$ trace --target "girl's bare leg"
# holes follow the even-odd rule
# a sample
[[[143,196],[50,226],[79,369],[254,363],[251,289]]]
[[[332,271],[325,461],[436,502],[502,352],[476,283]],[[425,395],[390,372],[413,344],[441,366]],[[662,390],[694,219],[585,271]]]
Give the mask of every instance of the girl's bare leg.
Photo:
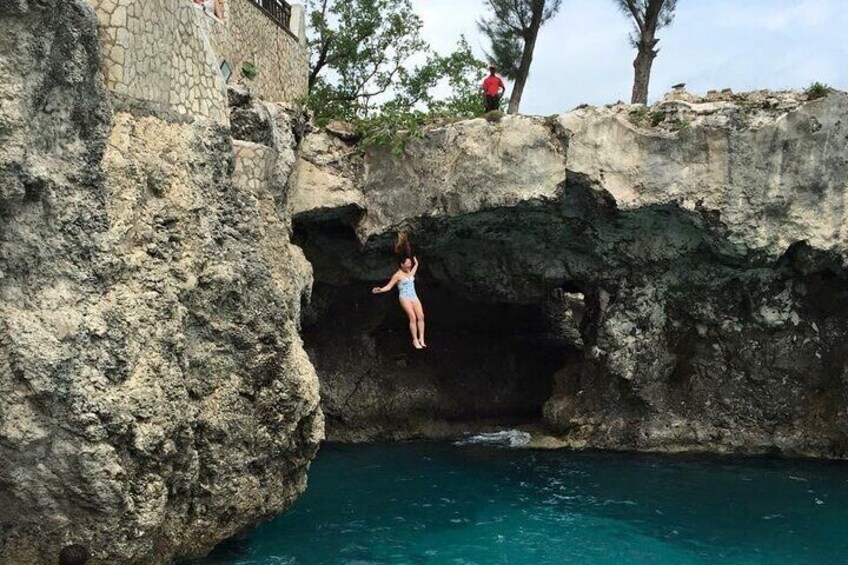
[[[400,302],[401,306],[409,317],[409,328],[413,340],[413,344],[416,349],[420,349],[423,347],[419,342],[417,335],[417,322],[412,300],[401,299]]]
[[[422,347],[427,347],[425,341],[425,318],[422,305],[419,299],[412,301],[413,309],[417,321],[418,341]]]

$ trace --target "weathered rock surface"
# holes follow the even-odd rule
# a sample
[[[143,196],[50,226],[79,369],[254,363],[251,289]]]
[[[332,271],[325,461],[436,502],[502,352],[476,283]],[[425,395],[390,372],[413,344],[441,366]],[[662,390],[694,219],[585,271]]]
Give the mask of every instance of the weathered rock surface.
[[[792,93],[754,93],[718,102],[668,100],[649,109],[639,105],[587,107],[549,118],[510,115],[494,125],[482,119],[461,122],[433,130],[423,138],[409,140],[402,158],[375,150],[361,167],[362,179],[336,165],[332,169],[321,164],[351,161],[348,146],[329,135],[312,136],[301,162],[317,165],[321,173],[334,176],[333,186],[344,184],[349,194],[346,201],[358,204],[366,213],[355,225],[362,241],[390,231],[413,218],[454,216],[541,199],[557,199],[567,170],[609,193],[621,210],[669,204],[694,212],[702,208],[720,214],[731,241],[778,257],[791,243],[805,239],[816,248],[831,249],[848,247],[848,233],[842,201],[846,188],[845,144],[848,140],[847,94],[838,93],[807,103],[803,95]],[[311,182],[295,191],[295,215],[334,206],[331,199]]]
[[[364,197],[359,189],[361,160],[356,150],[347,143],[335,136],[323,135],[308,135],[304,141],[301,156],[297,162],[292,185],[297,187],[292,196],[292,213],[306,215],[313,217],[337,218],[351,215],[356,216],[364,204]]]
[[[384,232],[409,218],[455,216],[497,207],[507,207],[535,199],[553,199],[559,192],[559,186],[565,177],[565,144],[555,123],[535,118],[506,116],[496,125],[490,125],[483,119],[460,122],[434,131],[422,139],[412,139],[407,146],[407,155],[414,155],[413,159],[391,159],[389,154],[367,160],[362,190],[366,214],[356,226],[360,237],[365,239]]]
[[[288,177],[295,159],[297,118],[273,106],[264,111],[267,145],[233,140],[229,129],[202,120],[173,122],[163,117],[112,112],[102,82],[95,18],[84,1],[50,2],[0,1],[0,100],[0,400],[0,563],[53,564],[62,545],[82,542],[94,555],[94,563],[170,563],[172,558],[205,552],[218,541],[287,507],[305,487],[305,473],[323,435],[323,418],[318,403],[318,381],[298,335],[301,301],[311,286],[311,272],[300,251],[289,243]]]
[[[403,413],[432,414],[437,422],[473,419],[478,411],[449,408],[438,382],[469,383],[480,398],[492,397],[506,381],[510,390],[542,390],[536,373],[546,361],[557,366],[544,409],[533,394],[522,399],[569,445],[655,450],[768,451],[835,457],[848,457],[848,282],[844,258],[848,249],[844,203],[848,188],[848,95],[839,92],[811,102],[801,94],[760,92],[712,99],[669,99],[651,108],[625,105],[581,109],[551,118],[509,117],[497,123],[475,120],[441,127],[409,142],[401,156],[372,150],[348,181],[347,213],[334,215],[324,199],[296,210],[295,231],[316,271],[315,304],[306,319],[306,343],[320,376],[332,437],[385,436],[411,425]],[[431,350],[423,354],[402,350],[411,360],[394,367],[380,340],[405,339],[405,324],[390,299],[391,317],[381,317],[366,289],[388,277],[394,268],[389,249],[394,230],[410,229],[424,269],[418,281],[432,331]],[[517,371],[503,354],[513,334],[525,335],[537,366]],[[482,374],[464,381],[466,371],[443,369],[457,352]],[[533,313],[524,327],[518,323],[518,307]],[[485,415],[515,414],[506,403]],[[501,345],[490,350],[466,335]],[[392,398],[392,414],[386,416],[385,394]],[[346,175],[336,164],[326,174]],[[342,355],[337,343],[353,343]],[[385,422],[379,430],[364,423]]]
[[[678,132],[651,131],[633,124],[640,121],[625,107],[583,109],[558,117],[559,122],[570,134],[568,171],[584,175],[610,193],[621,210],[671,203],[691,212],[701,208],[719,214],[729,241],[777,257],[793,243],[804,239],[815,248],[845,250],[848,245],[848,226],[844,201],[848,186],[848,164],[846,160],[848,96],[840,93],[804,104],[792,93],[759,98],[754,92],[750,100],[690,103],[671,101],[657,105],[646,119],[676,125]]]

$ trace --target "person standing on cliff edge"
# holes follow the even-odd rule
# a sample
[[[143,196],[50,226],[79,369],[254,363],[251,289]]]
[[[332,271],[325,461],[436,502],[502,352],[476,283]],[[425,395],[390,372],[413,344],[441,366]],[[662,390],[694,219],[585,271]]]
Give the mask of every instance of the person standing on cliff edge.
[[[499,109],[501,98],[506,89],[504,83],[501,78],[496,75],[497,69],[493,64],[489,66],[490,75],[483,81],[482,88],[485,104],[486,112],[490,112]]]

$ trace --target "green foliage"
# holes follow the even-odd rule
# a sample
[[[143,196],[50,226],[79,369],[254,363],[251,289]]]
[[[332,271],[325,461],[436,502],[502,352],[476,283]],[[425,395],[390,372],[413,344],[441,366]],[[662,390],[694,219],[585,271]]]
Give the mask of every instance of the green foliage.
[[[629,121],[633,124],[638,127],[644,127],[649,111],[646,106],[640,106],[630,113],[628,117]]]
[[[521,61],[527,38],[534,26],[541,27],[559,11],[563,0],[486,0],[485,4],[489,10],[489,17],[478,21],[478,28],[489,38],[491,51],[486,53],[492,63],[496,65],[501,74],[511,80],[517,80],[519,76]]]
[[[615,3],[624,14],[632,18],[633,32],[630,37],[633,47],[639,47],[643,30],[651,28],[655,31],[671,24],[674,18],[677,0],[614,0]]]
[[[378,112],[354,119],[362,151],[374,146],[389,146],[395,156],[403,151],[407,141],[420,136],[427,125],[438,124],[476,117],[485,113],[485,105],[478,88],[485,74],[485,65],[474,57],[466,40],[462,38],[456,51],[447,57],[433,55],[419,70],[415,80],[403,86],[396,94],[395,98],[381,105]],[[432,91],[439,84],[449,87],[450,95],[441,98],[435,97]]]
[[[410,0],[310,0],[308,43],[311,51],[308,104],[319,126],[335,119],[351,122],[355,125],[362,151],[374,146],[389,146],[394,154],[399,153],[409,139],[419,136],[425,125],[481,115],[485,109],[479,89],[485,74],[485,64],[475,57],[468,42],[462,37],[453,53],[446,55],[434,53],[420,35],[422,22],[412,9]]]
[[[828,95],[832,90],[829,86],[823,83],[817,81],[813,83],[806,89],[805,88],[805,93],[809,100],[814,100],[822,98]]]
[[[413,11],[409,0],[312,0],[311,7],[308,44],[311,52],[309,85],[311,104],[319,120],[335,118],[351,121],[372,111],[377,99],[389,91],[392,86],[407,79],[409,74],[404,65],[410,57],[427,51],[428,47],[420,34],[422,21]]]
[[[629,121],[637,127],[654,128],[664,124],[666,128],[672,131],[681,131],[689,128],[690,124],[685,118],[678,116],[672,118],[662,110],[651,110],[645,106],[639,106],[630,112],[628,116]]]
[[[424,127],[430,118],[427,114],[419,111],[412,111],[408,112],[387,112],[365,119],[358,119],[355,123],[358,136],[360,140],[358,147],[361,151],[367,151],[370,147],[385,146],[390,148],[392,154],[397,156],[403,151],[407,142],[411,139],[421,136]]]
[[[671,126],[671,130],[677,132],[685,130],[690,127],[690,123],[685,119],[681,117],[677,117],[672,121]]]
[[[423,65],[417,67],[407,80],[397,86],[394,99],[382,105],[381,113],[400,113],[421,110],[432,118],[451,118],[458,119],[471,118],[481,115],[485,110],[485,105],[480,92],[480,86],[486,74],[486,65],[475,57],[466,39],[462,35],[454,52],[446,56],[431,54]],[[436,93],[443,86],[449,94],[440,97]]]
[[[375,146],[388,146],[394,155],[400,154],[409,140],[420,136],[427,125],[435,125],[479,116],[485,113],[485,105],[479,91],[479,85],[485,74],[485,65],[474,57],[467,42],[462,38],[456,52],[447,57],[434,56],[421,68],[416,81],[405,86],[394,99],[381,105],[379,111],[364,117],[358,117],[354,121],[360,141],[359,146],[363,151]],[[441,82],[446,82],[451,94],[443,98],[435,98],[430,90]]]
[[[523,51],[523,41],[520,35],[506,24],[496,19],[478,21],[478,27],[482,33],[488,37],[490,44],[490,50],[486,54],[492,64],[496,66],[499,73],[508,79],[513,81],[517,78]]]
[[[418,114],[447,114],[469,116],[482,109],[482,101],[474,100],[485,65],[474,57],[469,44],[462,37],[454,53],[444,56],[434,53],[420,35],[422,20],[413,12],[410,0],[311,0],[310,7],[308,43],[311,51],[308,104],[320,125],[334,118],[359,123],[375,120],[375,139],[381,139],[389,123],[403,124],[419,121]],[[440,98],[435,95],[441,85],[446,85],[451,94]],[[411,59],[423,61],[416,66],[410,64]]]
[[[243,61],[241,68],[241,72],[243,77],[248,80],[254,80],[257,74],[257,70],[255,64],[250,61]]]

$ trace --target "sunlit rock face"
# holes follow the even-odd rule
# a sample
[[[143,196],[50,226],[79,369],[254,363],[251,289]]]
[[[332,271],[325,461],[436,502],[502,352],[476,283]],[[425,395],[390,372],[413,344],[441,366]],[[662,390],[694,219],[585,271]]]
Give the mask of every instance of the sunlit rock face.
[[[297,168],[333,178],[334,196],[294,194],[296,234],[315,270],[314,303],[305,320],[306,343],[321,379],[331,436],[355,438],[433,433],[431,422],[450,423],[533,415],[567,445],[669,451],[768,452],[846,457],[848,390],[848,289],[844,259],[848,244],[844,203],[848,186],[848,96],[839,92],[811,102],[803,94],[758,92],[717,100],[669,99],[651,108],[625,105],[580,109],[550,118],[508,117],[493,123],[480,119],[439,127],[407,142],[400,155],[376,149],[361,155],[327,133],[315,133]],[[368,288],[387,279],[395,268],[390,249],[395,230],[409,229],[423,266],[419,282],[434,346],[422,355],[407,348],[405,322],[392,298],[369,296]],[[536,362],[531,367],[507,362],[521,351]],[[494,400],[508,390],[515,405]],[[547,386],[551,392],[542,406],[537,400]],[[474,405],[479,401],[492,408],[487,412]]]
[[[318,380],[298,337],[301,304],[311,285],[311,271],[300,251],[290,244],[287,188],[302,125],[300,117],[274,106],[250,105],[268,128],[263,144],[235,139],[228,126],[202,119],[175,121],[148,108],[144,113],[113,111],[103,83],[95,17],[87,3],[77,0],[0,2],[0,100],[0,441],[0,563],[55,564],[60,548],[73,542],[87,546],[96,563],[170,563],[174,558],[205,552],[220,540],[286,508],[305,488],[305,473],[323,435],[323,418],[318,402]]]

